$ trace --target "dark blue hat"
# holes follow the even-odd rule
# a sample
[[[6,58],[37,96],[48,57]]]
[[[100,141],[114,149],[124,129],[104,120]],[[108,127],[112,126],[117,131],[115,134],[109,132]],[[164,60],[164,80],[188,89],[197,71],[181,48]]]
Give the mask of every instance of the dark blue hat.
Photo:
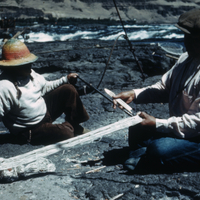
[[[195,37],[200,37],[200,9],[193,9],[191,10],[186,12],[182,14],[179,18],[178,22],[175,26],[182,30],[185,33],[190,34]]]

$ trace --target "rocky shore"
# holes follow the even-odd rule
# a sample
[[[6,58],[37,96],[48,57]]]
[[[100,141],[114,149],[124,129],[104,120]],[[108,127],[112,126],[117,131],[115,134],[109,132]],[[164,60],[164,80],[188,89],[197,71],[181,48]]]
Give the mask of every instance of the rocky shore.
[[[130,174],[123,168],[123,164],[128,155],[128,128],[113,133],[87,144],[79,144],[73,147],[65,149],[57,153],[47,157],[55,166],[56,170],[50,173],[36,173],[32,175],[15,179],[1,179],[0,190],[0,199],[5,200],[16,199],[14,200],[43,199],[66,199],[96,200],[117,199],[129,200],[136,199],[176,200],[180,199],[189,200],[193,199],[195,200],[200,199],[200,191],[199,187],[200,179],[200,172],[184,172],[152,171],[146,166],[140,168],[140,173],[136,174]],[[81,78],[90,83],[96,87],[99,82],[111,51],[114,41],[82,40],[75,41],[56,42],[38,43],[26,43],[31,52],[39,56],[39,60],[34,64],[33,69],[42,74],[49,80],[55,79],[65,75],[71,72],[77,72]],[[146,77],[144,82],[132,54],[129,50],[126,41],[119,41],[114,50],[103,80],[99,88],[102,93],[104,88],[110,89],[116,93],[122,91],[145,86],[154,83],[160,79],[161,75],[175,63],[175,59],[167,57],[166,54],[156,43],[143,45],[140,44],[134,45],[136,55],[142,64]],[[99,128],[129,117],[128,115],[119,109],[114,110],[111,103],[97,92],[81,96],[83,102],[90,116],[89,120],[82,125],[90,130],[94,130]],[[1,135],[0,155],[4,158],[9,158],[44,147],[43,145],[34,146],[26,144],[24,145],[15,144],[9,141],[5,141]],[[148,104],[136,106],[132,104],[134,112],[143,111],[163,119],[168,117],[168,104]],[[1,123],[1,132],[8,133]],[[81,87],[85,84],[79,80],[77,86]],[[60,117],[56,122],[62,122],[64,117]],[[91,172],[90,171],[99,168],[99,170]],[[152,56],[153,51],[157,56]]]

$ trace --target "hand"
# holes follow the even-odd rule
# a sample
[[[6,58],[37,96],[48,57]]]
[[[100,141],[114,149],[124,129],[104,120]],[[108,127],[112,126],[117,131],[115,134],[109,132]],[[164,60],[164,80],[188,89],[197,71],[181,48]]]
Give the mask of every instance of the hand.
[[[116,109],[116,107],[117,103],[115,99],[118,99],[119,98],[123,100],[128,104],[132,102],[135,98],[135,94],[134,90],[130,90],[132,91],[128,91],[122,92],[113,97],[113,108]],[[124,107],[120,106],[121,109]]]
[[[76,73],[70,73],[67,77],[68,80],[70,84],[75,85],[77,82],[77,78],[78,74]]]
[[[141,112],[138,114],[143,120],[141,123],[142,126],[146,126],[156,128],[156,118],[152,116],[151,116],[144,112]]]

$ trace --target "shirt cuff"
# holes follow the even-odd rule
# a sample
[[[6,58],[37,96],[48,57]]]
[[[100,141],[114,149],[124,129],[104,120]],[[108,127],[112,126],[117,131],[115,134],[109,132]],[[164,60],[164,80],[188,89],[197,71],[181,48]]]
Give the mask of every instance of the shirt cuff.
[[[63,82],[65,83],[69,83],[67,76],[63,76],[65,77],[62,77]]]
[[[168,127],[169,127],[168,120],[166,119],[160,119],[156,118],[156,128],[158,132],[169,133],[170,131]]]
[[[138,95],[146,89],[144,88],[140,89],[133,89],[135,94],[135,99],[137,99]]]

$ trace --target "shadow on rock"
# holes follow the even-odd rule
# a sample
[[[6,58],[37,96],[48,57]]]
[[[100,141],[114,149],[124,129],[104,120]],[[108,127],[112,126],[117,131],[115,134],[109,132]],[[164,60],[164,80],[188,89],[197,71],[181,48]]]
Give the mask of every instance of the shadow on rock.
[[[124,164],[124,163],[128,158],[129,153],[129,149],[128,147],[124,147],[120,149],[113,149],[110,151],[104,152],[104,158],[102,160],[102,164],[108,166],[116,165],[120,164]]]
[[[0,134],[0,144],[4,144],[8,143],[13,144],[21,144],[19,145],[25,144],[25,143],[16,137],[8,133],[4,134]]]
[[[40,173],[27,176],[19,176],[11,177],[13,176],[4,177],[0,179],[0,184],[6,184],[6,183],[8,184],[14,182],[22,181],[23,179],[23,181],[36,178],[48,176],[46,175],[53,175],[57,176],[58,175],[54,172],[47,172],[45,173]]]
[[[176,173],[193,172],[200,172],[200,168],[198,166],[188,165],[183,163],[176,167],[173,166],[173,167],[169,164],[164,165],[159,162],[160,161],[154,160],[150,160],[145,157],[147,156],[143,156],[140,160],[135,169],[136,170],[131,171],[127,171],[126,175],[139,174],[143,175],[148,174],[171,174]]]
[[[29,144],[27,140],[24,137],[20,136],[16,136],[9,133],[5,133],[7,134],[0,134],[0,145],[3,144],[16,144],[20,145]],[[33,142],[29,143],[33,146],[46,145],[56,144],[55,143],[59,142],[59,141],[55,139],[56,140],[39,141],[41,140],[35,141],[37,142]]]
[[[123,170],[127,170],[127,171],[124,173],[128,175],[139,174],[143,175],[148,174],[171,174],[175,173],[192,172],[200,172],[200,168],[195,166],[190,166],[182,164],[183,165],[176,168],[173,168],[169,166],[165,165],[167,166],[161,164],[157,161],[150,160],[146,159],[146,156],[145,156],[141,158],[135,170],[131,171],[128,170],[124,167],[123,166]],[[120,164],[124,166],[125,160],[126,161],[129,157],[129,151],[130,151],[128,147],[123,147],[125,148],[117,149],[113,149],[104,153],[104,157],[102,160],[102,165],[109,166],[120,165]]]

